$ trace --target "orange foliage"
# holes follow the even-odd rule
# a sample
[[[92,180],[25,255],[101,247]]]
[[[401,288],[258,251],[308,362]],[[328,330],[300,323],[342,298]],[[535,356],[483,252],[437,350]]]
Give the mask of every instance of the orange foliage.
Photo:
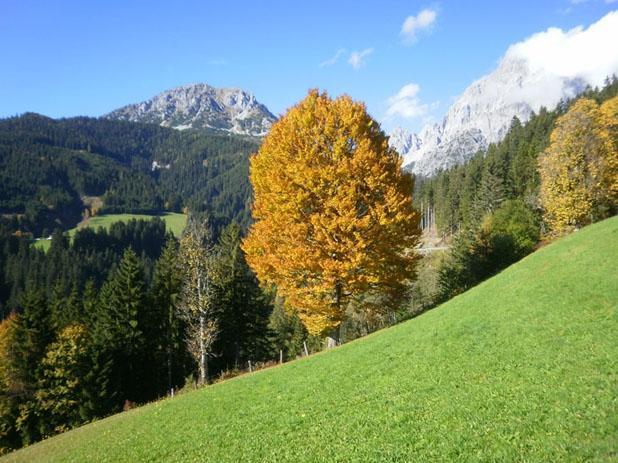
[[[393,310],[403,296],[407,280],[413,278],[417,256],[413,251],[420,234],[418,213],[412,206],[413,178],[401,170],[402,159],[388,144],[388,140],[375,120],[368,115],[364,105],[353,101],[347,96],[332,99],[326,94],[314,90],[275,124],[256,155],[251,158],[250,178],[254,189],[253,215],[255,222],[243,244],[249,262],[262,283],[276,285],[278,293],[285,298],[288,305],[295,307],[310,333],[317,334],[337,327],[342,320],[349,302],[362,300],[362,307],[382,311]]]

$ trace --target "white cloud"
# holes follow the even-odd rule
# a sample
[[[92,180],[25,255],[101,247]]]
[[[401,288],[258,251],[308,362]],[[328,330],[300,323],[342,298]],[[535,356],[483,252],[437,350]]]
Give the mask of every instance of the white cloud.
[[[418,33],[422,31],[431,29],[437,17],[437,13],[435,10],[427,9],[422,9],[416,16],[412,15],[406,18],[401,28],[400,35],[405,44],[413,44],[417,39]]]
[[[356,71],[365,65],[365,61],[368,56],[373,53],[374,49],[372,48],[368,48],[361,51],[355,51],[351,52],[348,62]]]
[[[346,51],[345,49],[341,48],[337,50],[337,52],[331,58],[324,61],[319,64],[319,67],[323,68],[324,67],[328,67],[333,65],[336,64],[341,57]]]
[[[415,83],[409,83],[401,88],[397,94],[388,98],[388,107],[386,113],[386,118],[400,117],[409,119],[422,117],[426,115],[430,109],[430,105],[421,103],[421,102],[418,96],[420,89],[419,85]]]
[[[534,34],[523,41],[510,46],[506,53],[505,58],[521,58],[525,59],[531,71],[542,77],[542,81],[536,87],[539,93],[538,98],[551,98],[553,93],[560,91],[562,79],[581,79],[592,86],[602,86],[606,77],[618,73],[618,50],[615,46],[618,42],[618,10],[608,14],[586,29],[582,25],[567,31],[556,28],[550,28],[545,31]]]

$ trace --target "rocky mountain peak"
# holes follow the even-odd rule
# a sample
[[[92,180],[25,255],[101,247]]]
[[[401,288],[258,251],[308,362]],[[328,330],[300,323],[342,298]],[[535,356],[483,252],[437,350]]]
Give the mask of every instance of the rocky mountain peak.
[[[441,122],[423,128],[420,135],[416,137],[418,143],[406,144],[398,140],[408,140],[414,135],[406,133],[405,129],[398,128],[393,131],[391,144],[404,158],[406,167],[413,172],[422,176],[429,176],[439,170],[464,162],[480,150],[485,150],[490,143],[499,142],[506,134],[515,116],[523,123],[543,106],[552,109],[562,100],[574,97],[586,88],[586,83],[583,79],[562,77],[549,74],[540,69],[532,69],[526,60],[516,55],[507,54],[493,72],[479,79],[466,88],[450,108]]]
[[[276,118],[264,105],[258,102],[253,94],[237,88],[216,88],[203,83],[198,83],[177,87],[163,92],[144,102],[128,105],[111,112],[103,117],[113,119],[158,124],[162,126],[174,128],[179,130],[192,129],[214,129],[242,135],[262,136],[266,134]]]

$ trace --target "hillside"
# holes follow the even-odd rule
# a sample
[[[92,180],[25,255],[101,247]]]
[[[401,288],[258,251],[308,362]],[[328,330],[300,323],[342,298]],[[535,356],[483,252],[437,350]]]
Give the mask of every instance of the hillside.
[[[3,461],[379,461],[510,460],[526,461],[609,460],[615,458],[618,429],[617,385],[618,285],[618,216],[586,228],[544,248],[491,279],[422,316],[332,351],[246,376],[111,417],[13,453]]]
[[[414,201],[417,207],[424,210],[426,215],[431,215],[432,223],[440,234],[449,235],[458,230],[473,229],[478,227],[488,211],[495,211],[505,199],[523,201],[535,214],[539,214],[538,203],[540,180],[538,169],[538,158],[547,147],[557,119],[568,111],[577,100],[571,100],[552,111],[542,110],[535,114],[524,124],[517,120],[513,120],[507,133],[500,142],[490,144],[487,150],[479,152],[463,163],[444,170],[429,178],[416,177]],[[618,96],[618,78],[614,78],[601,88],[587,91],[580,96],[602,104]]]
[[[83,226],[95,228],[100,227],[109,228],[110,225],[118,221],[141,220],[139,219],[146,220],[153,218],[153,216],[146,216],[135,214],[112,214],[114,215],[93,217]],[[166,223],[166,229],[179,239],[187,223],[187,216],[182,214],[174,213],[166,213],[159,217]]]
[[[56,120],[35,114],[26,114],[22,116],[0,120],[0,214],[4,217],[18,217],[22,230],[33,232],[34,236],[48,235],[56,227],[66,230],[75,227],[93,198],[102,201],[101,213],[155,214],[165,210],[179,212],[186,206],[193,211],[208,210],[218,221],[225,222],[234,219],[246,226],[250,216],[247,205],[250,194],[248,178],[248,156],[258,148],[259,141],[255,138],[179,131],[147,124],[80,117]]]

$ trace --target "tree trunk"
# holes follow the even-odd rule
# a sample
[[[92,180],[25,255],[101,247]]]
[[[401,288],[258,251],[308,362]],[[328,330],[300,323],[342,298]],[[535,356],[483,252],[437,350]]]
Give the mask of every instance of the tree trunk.
[[[332,329],[327,338],[327,348],[336,347],[340,342],[340,331],[341,323],[339,323],[336,328]],[[341,309],[343,288],[341,282],[337,282],[335,285],[335,305],[338,317],[341,313]]]
[[[168,307],[168,327],[167,325],[168,333],[168,340],[166,348],[167,366],[168,386],[168,390],[171,390],[173,395],[172,382],[172,354],[173,334],[172,330],[173,318],[173,309],[170,307]]]
[[[340,329],[341,325],[339,325],[331,331],[327,337],[327,348],[332,348],[338,346],[340,343]]]
[[[168,387],[168,391],[172,390],[172,369],[171,352],[171,348],[170,344],[166,347],[167,365],[167,371]]]
[[[206,384],[207,372],[206,356],[204,339],[205,333],[205,316],[203,310],[203,304],[201,287],[202,279],[202,275],[198,273],[197,278],[197,302],[199,313],[199,384],[202,385]]]
[[[206,384],[206,357],[204,341],[204,326],[205,322],[203,314],[200,314],[199,321],[199,341],[200,357],[199,366],[200,384],[202,385]]]

